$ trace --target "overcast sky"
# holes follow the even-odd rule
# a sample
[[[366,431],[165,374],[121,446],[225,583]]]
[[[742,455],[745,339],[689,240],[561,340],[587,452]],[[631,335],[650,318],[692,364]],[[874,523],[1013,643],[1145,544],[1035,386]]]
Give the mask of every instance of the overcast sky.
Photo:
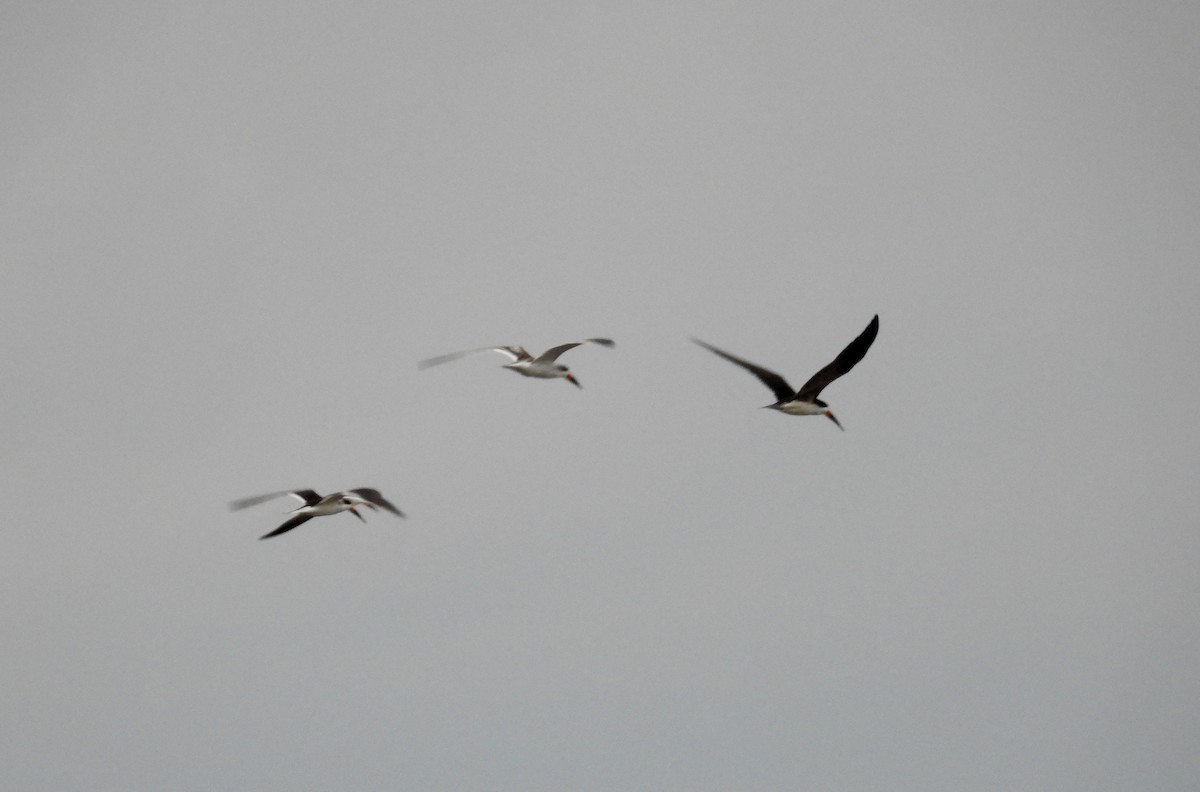
[[[4,521],[0,787],[17,790],[317,789],[574,790],[1180,790],[1200,788],[1200,419],[1200,223],[1200,8],[1192,3],[565,3],[49,2],[0,9],[0,403]],[[804,382],[879,313],[882,329],[865,360],[823,394],[845,426],[758,409],[775,399],[754,377],[689,342],[692,335]],[[377,487],[409,515],[328,516],[261,543],[292,503],[282,500],[230,514],[228,500],[277,489]],[[470,347],[519,343],[535,350],[591,336],[612,336],[615,349],[586,345],[563,356],[584,387],[517,377],[489,353],[419,372],[418,359]]]

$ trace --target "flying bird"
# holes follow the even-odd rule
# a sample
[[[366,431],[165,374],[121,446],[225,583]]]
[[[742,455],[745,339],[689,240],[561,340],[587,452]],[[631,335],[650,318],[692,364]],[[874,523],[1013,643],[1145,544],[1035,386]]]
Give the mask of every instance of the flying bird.
[[[233,501],[229,505],[230,510],[240,510],[285,495],[297,498],[304,504],[291,512],[291,517],[274,530],[259,538],[266,539],[285,533],[315,517],[333,515],[347,510],[366,523],[365,519],[356,509],[357,505],[376,510],[381,508],[400,517],[406,516],[381,495],[378,490],[370,488],[359,488],[335,493],[323,497],[309,489],[274,492]]]
[[[830,363],[815,374],[797,391],[793,390],[783,377],[776,373],[716,348],[693,337],[694,342],[723,358],[744,368],[753,374],[774,393],[779,401],[767,407],[792,415],[824,415],[834,422],[840,429],[845,430],[825,402],[817,398],[821,391],[831,383],[848,372],[863,358],[875,339],[879,329],[879,318],[876,314],[862,333],[853,341]]]
[[[522,346],[506,346],[486,347],[456,352],[419,361],[418,367],[422,369],[452,361],[469,354],[484,351],[494,351],[506,356],[512,361],[502,366],[524,376],[548,379],[563,378],[580,388],[582,387],[567,367],[556,362],[557,358],[567,351],[584,343],[592,343],[611,348],[616,344],[609,338],[590,338],[582,341],[563,344],[552,348],[535,357]]]

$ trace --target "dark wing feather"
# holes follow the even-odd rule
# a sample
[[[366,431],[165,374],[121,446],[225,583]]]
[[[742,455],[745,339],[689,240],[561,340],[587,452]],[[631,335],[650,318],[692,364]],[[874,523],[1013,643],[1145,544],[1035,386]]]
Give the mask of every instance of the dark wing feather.
[[[566,351],[578,346],[584,342],[574,342],[560,345],[547,350],[537,357],[537,362],[544,363],[554,362],[560,355]]]
[[[615,346],[615,342],[607,338],[590,338],[580,342],[573,342],[560,345],[547,350],[537,357],[537,362],[548,363],[555,361],[563,352],[585,343],[593,343],[610,348]]]
[[[229,507],[232,510],[244,509],[284,495],[294,496],[303,501],[305,505],[313,505],[322,499],[315,491],[308,489],[289,491],[280,491],[241,499],[230,502]]]
[[[365,500],[369,503],[384,509],[400,517],[406,516],[386,499],[382,496],[378,490],[371,488],[359,488],[348,491],[357,495]]]
[[[773,391],[779,403],[788,401],[795,397],[795,392],[783,377],[769,370],[723,351],[693,337],[694,342],[723,358],[744,368],[753,374],[768,387]]]
[[[321,501],[322,497],[316,492],[310,489],[291,491],[289,494],[299,498],[303,501],[306,506],[312,506]]]
[[[825,387],[848,372],[863,358],[875,339],[879,329],[879,318],[876,314],[863,332],[853,341],[829,364],[820,370],[803,385],[797,395],[802,400],[814,400]]]
[[[285,522],[274,530],[260,537],[260,540],[271,538],[289,531],[298,526],[312,519],[313,515],[309,514],[302,514],[293,517]]]

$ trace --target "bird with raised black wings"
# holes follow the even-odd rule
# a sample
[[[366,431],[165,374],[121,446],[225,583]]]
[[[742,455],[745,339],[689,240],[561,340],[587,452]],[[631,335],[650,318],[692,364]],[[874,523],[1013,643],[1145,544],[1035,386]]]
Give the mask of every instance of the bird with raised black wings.
[[[865,355],[875,339],[879,328],[879,318],[876,314],[862,333],[854,340],[830,363],[816,373],[798,390],[793,390],[784,378],[777,373],[721,350],[695,338],[694,342],[723,358],[746,369],[772,390],[778,401],[768,407],[790,415],[824,415],[834,422],[840,429],[845,430],[829,408],[828,404],[817,397],[824,388],[851,370]]]

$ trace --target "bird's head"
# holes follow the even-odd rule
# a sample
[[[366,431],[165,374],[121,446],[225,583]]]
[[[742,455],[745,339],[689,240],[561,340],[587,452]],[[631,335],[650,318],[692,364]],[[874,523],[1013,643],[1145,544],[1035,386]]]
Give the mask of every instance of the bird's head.
[[[372,506],[369,502],[359,496],[351,494],[345,494],[340,500],[340,504],[348,511],[355,515],[359,519],[365,523],[365,517],[357,511],[356,506]]]

